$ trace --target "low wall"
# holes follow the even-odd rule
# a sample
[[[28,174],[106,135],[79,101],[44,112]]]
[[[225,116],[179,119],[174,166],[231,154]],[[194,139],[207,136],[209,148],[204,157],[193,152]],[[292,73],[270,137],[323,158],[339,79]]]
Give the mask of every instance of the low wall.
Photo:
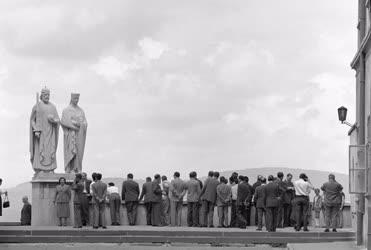
[[[145,206],[141,201],[138,206],[137,214],[137,218],[136,225],[146,225],[146,217]],[[345,204],[343,211],[343,218],[344,222],[343,227],[347,228],[351,228],[352,221],[350,209],[350,204]],[[121,225],[128,225],[127,212],[126,207],[124,202],[122,202],[120,214],[121,214]],[[188,203],[184,202],[182,211],[181,226],[187,226],[187,204]],[[110,209],[107,203],[105,212],[106,216],[107,225],[111,225],[110,214]],[[214,212],[214,226],[218,225],[217,207],[215,207]],[[255,219],[255,209],[256,208],[252,207],[251,212],[251,220],[252,226]],[[322,227],[325,225],[324,221],[324,217],[321,212],[320,222]],[[309,224],[313,225],[314,211],[312,211],[312,215]],[[92,220],[92,210],[93,212],[92,205],[90,207],[90,217]],[[229,222],[230,220],[230,215],[231,215],[229,206]]]

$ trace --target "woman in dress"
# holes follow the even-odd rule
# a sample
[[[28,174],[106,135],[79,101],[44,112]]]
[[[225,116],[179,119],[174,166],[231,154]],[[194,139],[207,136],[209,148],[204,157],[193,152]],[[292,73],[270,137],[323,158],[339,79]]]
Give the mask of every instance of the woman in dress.
[[[71,195],[70,186],[66,184],[66,180],[64,177],[60,177],[62,178],[59,178],[59,183],[56,187],[56,191],[54,201],[54,205],[56,202],[57,208],[57,216],[59,220],[59,222],[58,226],[66,226],[67,224],[67,220],[70,216],[70,205]]]

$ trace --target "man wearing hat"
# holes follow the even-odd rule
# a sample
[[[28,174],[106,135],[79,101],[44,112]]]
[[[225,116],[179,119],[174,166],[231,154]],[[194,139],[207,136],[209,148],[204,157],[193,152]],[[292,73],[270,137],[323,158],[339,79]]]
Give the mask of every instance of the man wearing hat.
[[[61,123],[64,133],[64,164],[66,173],[75,172],[82,172],[82,163],[83,157],[86,138],[87,126],[87,121],[85,117],[84,111],[78,106],[79,98],[80,94],[72,93],[71,98],[70,105],[63,110],[62,115]]]

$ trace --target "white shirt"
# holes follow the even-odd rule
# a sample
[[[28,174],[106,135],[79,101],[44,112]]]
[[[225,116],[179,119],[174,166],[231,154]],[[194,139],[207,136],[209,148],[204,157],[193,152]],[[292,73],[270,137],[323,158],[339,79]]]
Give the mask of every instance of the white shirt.
[[[313,185],[311,183],[307,182],[302,179],[298,179],[300,180],[296,180],[293,184],[294,184],[295,191],[295,195],[302,196],[309,196],[311,189],[314,189]]]
[[[118,188],[117,186],[108,186],[107,190],[107,194],[111,194],[116,193],[118,194],[119,193]]]
[[[232,195],[232,200],[237,200],[238,185],[234,183],[234,184],[231,185]]]
[[[90,184],[90,193],[92,196],[93,192],[92,185],[96,182],[92,181]]]

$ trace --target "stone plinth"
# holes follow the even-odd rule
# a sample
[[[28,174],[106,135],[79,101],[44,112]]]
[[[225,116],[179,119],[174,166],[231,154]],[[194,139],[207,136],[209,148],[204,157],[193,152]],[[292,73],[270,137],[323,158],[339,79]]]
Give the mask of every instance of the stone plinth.
[[[47,173],[48,174],[42,173],[34,176],[31,182],[32,184],[32,217],[31,226],[49,226],[58,224],[58,219],[56,216],[56,205],[52,204],[55,196],[55,191],[58,181],[60,177],[64,177],[69,185],[73,182],[75,175],[73,174]],[[73,212],[72,201],[70,205],[71,210],[70,217],[67,221],[69,226],[73,220]]]

